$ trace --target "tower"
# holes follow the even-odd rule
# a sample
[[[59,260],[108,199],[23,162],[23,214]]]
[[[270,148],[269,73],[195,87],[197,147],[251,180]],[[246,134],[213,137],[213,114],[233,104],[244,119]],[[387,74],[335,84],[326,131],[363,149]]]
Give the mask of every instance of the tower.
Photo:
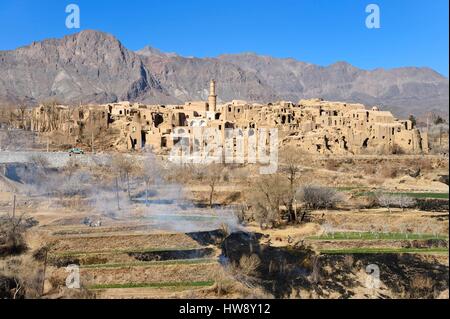
[[[217,96],[215,90],[215,80],[211,80],[210,85],[210,94],[208,98],[209,111],[211,111],[216,112],[216,108]]]

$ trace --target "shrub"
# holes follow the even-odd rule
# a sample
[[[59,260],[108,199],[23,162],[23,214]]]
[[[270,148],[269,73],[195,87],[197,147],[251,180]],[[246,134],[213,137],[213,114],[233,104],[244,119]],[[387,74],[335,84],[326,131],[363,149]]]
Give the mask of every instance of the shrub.
[[[311,185],[301,187],[298,191],[298,196],[300,200],[304,203],[311,209],[326,209],[333,208],[339,203],[343,201],[343,195],[337,191],[333,188]]]
[[[21,218],[6,217],[0,219],[0,257],[11,255],[16,255],[21,253],[27,249],[23,234],[25,232],[26,228]]]
[[[397,171],[394,167],[390,166],[387,166],[385,165],[380,168],[380,173],[383,178],[393,178],[397,177]]]
[[[260,259],[256,254],[251,254],[253,255],[244,255],[240,258],[239,265],[241,270],[244,274],[248,276],[255,275],[257,271],[261,264],[261,260]]]
[[[25,297],[24,294],[24,290],[21,286],[19,279],[15,277],[8,277],[1,275],[0,276],[0,299],[22,299]]]
[[[328,159],[325,166],[327,170],[336,171],[338,169],[339,169],[341,162],[338,161],[334,159]]]
[[[392,148],[392,154],[398,155],[402,155],[406,153],[405,152],[398,144],[394,144]]]
[[[416,274],[411,278],[410,283],[410,293],[412,298],[432,298],[433,290],[433,280],[429,277],[422,274]]]
[[[419,210],[426,211],[435,211],[439,212],[448,211],[449,209],[449,203],[448,199],[427,199],[423,198],[425,199],[417,199],[417,206]]]
[[[382,207],[388,208],[389,212],[391,210],[390,209],[394,207],[396,208],[400,208],[404,209],[413,207],[416,205],[416,201],[414,198],[404,195],[381,194],[380,194],[376,196],[378,204]]]

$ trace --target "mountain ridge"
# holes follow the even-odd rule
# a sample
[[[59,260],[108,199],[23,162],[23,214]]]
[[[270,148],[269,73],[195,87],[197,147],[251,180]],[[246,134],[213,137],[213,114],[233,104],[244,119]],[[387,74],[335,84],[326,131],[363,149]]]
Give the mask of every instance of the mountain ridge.
[[[320,98],[363,103],[367,105],[379,105],[402,117],[412,113],[418,115],[431,111],[448,115],[448,79],[431,68],[425,67],[402,67],[390,69],[378,68],[371,70],[360,69],[345,61],[338,61],[328,66],[321,66],[288,58],[276,58],[248,52],[236,54],[225,54],[208,58],[184,57],[174,53],[166,53],[150,46],[137,51],[128,50],[114,35],[94,30],[87,30],[60,38],[48,39],[12,50],[0,51],[0,103],[14,103],[21,100],[36,103],[55,98],[64,103],[103,103],[127,100],[148,103],[182,103],[189,100],[205,100],[208,94],[207,87],[210,79],[216,79],[219,101],[238,99],[264,103],[276,100],[291,100],[295,102],[303,98]]]

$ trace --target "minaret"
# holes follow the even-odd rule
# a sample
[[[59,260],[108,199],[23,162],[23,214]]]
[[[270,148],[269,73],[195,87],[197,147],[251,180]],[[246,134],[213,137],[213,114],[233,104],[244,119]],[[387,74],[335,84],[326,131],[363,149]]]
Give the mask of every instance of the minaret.
[[[215,92],[215,80],[211,80],[210,85],[210,94],[208,98],[209,110],[209,111],[216,112],[216,108],[217,96]]]

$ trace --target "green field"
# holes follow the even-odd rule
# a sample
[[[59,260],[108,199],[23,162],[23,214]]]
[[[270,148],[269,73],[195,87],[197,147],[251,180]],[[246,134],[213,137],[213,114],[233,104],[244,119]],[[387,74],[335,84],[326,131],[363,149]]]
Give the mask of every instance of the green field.
[[[402,196],[406,196],[419,199],[449,199],[449,193],[445,193],[423,192],[391,192],[387,191],[379,190],[381,194],[394,195]],[[357,194],[357,196],[372,196],[376,194],[376,191],[363,191],[368,187],[354,187],[350,186],[348,187],[338,187],[337,190],[347,192],[361,190]]]
[[[432,253],[448,254],[449,250],[446,248],[422,248],[424,249],[416,248],[351,248],[345,249],[327,249],[319,251],[322,254],[382,254],[415,253],[433,254]]]
[[[106,289],[129,288],[159,288],[182,287],[206,287],[214,285],[214,281],[200,281],[198,282],[169,282],[147,283],[137,283],[115,284],[101,284],[88,286],[87,288],[92,290],[99,289]]]
[[[154,261],[143,262],[125,263],[113,263],[101,264],[83,265],[79,268],[86,269],[112,268],[119,268],[140,267],[145,267],[149,266],[149,267],[157,265],[180,265],[187,264],[185,265],[194,264],[211,264],[217,261],[214,259],[185,259],[181,260],[176,260]]]
[[[398,196],[404,196],[413,198],[418,199],[449,199],[449,193],[422,193],[402,192],[397,192],[399,193],[393,192],[382,192],[381,194],[391,195]],[[374,196],[378,193],[374,192],[361,192],[356,195],[358,196]]]
[[[161,248],[153,248],[131,249],[123,249],[105,250],[85,252],[80,251],[66,252],[54,252],[50,255],[61,257],[71,257],[89,255],[99,255],[106,254],[110,255],[128,253],[145,253],[149,252],[168,251],[188,250],[192,250],[201,249],[198,247],[194,247],[183,247]]]
[[[414,198],[423,198],[440,199],[449,199],[449,193],[400,193]]]
[[[367,232],[338,232],[334,233],[330,233],[326,235],[306,237],[310,240],[418,240],[439,239],[446,240],[449,238],[447,236],[428,234],[422,234],[388,233],[383,233],[379,232],[375,233]]]

